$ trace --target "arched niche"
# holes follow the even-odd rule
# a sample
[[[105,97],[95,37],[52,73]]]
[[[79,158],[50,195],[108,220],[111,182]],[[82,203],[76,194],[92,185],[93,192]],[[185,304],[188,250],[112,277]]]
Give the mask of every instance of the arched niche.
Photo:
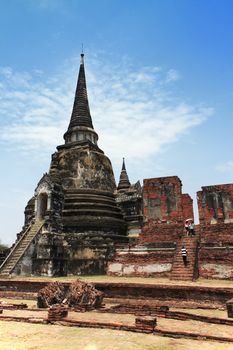
[[[45,216],[46,212],[48,209],[48,197],[47,193],[43,192],[44,193],[40,193],[37,199],[37,215],[36,215],[38,219],[43,219]]]

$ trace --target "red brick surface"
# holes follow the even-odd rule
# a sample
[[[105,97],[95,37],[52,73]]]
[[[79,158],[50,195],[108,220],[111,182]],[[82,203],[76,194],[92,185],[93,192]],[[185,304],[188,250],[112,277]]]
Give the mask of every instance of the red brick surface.
[[[185,219],[189,218],[193,218],[193,206],[191,197],[187,194],[182,194],[182,184],[180,179],[176,176],[171,176],[169,177],[165,177],[146,179],[144,181],[143,197],[144,201],[144,212],[145,224],[141,233],[139,242],[142,244],[144,243],[159,242],[176,242],[183,233]]]
[[[147,179],[144,180],[143,190],[144,208],[144,216],[146,220],[152,219],[156,222],[183,222],[182,197],[181,189],[182,185],[180,179],[176,176],[169,176],[171,177],[166,177]],[[157,216],[154,212],[154,208],[158,209],[157,212]]]
[[[229,221],[233,219],[233,184],[225,184],[221,185],[206,186],[202,187],[202,191],[197,192],[198,204],[199,216],[200,224],[207,224],[211,223],[216,222],[220,223],[224,221]]]
[[[212,278],[233,279],[233,223],[218,223],[216,224],[200,225],[200,242],[199,257],[198,261],[199,265],[199,276],[205,278]]]

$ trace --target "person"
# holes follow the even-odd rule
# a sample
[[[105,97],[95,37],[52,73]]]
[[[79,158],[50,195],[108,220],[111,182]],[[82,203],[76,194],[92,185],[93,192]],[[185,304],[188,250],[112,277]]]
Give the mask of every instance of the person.
[[[189,233],[189,223],[187,219],[185,222],[184,228],[185,226],[185,231],[188,237]]]
[[[189,229],[189,234],[190,236],[194,236],[195,234],[195,232],[194,227],[195,229],[194,223],[195,222],[191,221],[188,227]]]
[[[185,266],[187,266],[187,251],[185,246],[183,244],[181,251],[182,258]]]

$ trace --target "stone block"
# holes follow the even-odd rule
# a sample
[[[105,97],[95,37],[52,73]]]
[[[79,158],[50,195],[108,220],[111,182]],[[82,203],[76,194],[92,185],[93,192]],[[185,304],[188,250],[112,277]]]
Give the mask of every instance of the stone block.
[[[227,309],[227,313],[229,318],[233,318],[233,299],[231,299],[226,302]]]
[[[157,319],[153,317],[145,316],[143,317],[136,317],[135,319],[135,323],[136,327],[141,329],[146,330],[153,332],[157,324]]]

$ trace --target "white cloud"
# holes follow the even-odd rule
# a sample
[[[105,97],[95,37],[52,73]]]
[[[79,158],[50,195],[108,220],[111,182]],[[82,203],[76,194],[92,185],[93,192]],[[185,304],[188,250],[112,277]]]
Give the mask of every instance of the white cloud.
[[[103,65],[103,60],[89,56],[87,60],[86,70],[89,99],[94,126],[100,137],[100,146],[113,159],[121,159],[122,155],[136,162],[143,158],[152,156],[159,152],[164,145],[177,141],[179,137],[190,129],[202,123],[212,113],[212,109],[188,104],[184,101],[177,101],[176,96],[172,96],[165,82],[178,80],[179,74],[173,69],[167,72],[158,67],[143,67],[135,71],[128,62],[123,60],[117,64],[110,63]],[[0,68],[0,111],[1,129],[0,142],[6,147],[14,146],[24,153],[47,152],[48,148],[53,152],[57,144],[63,143],[62,136],[68,125],[72,106],[79,63],[76,58],[66,63],[59,73],[49,77],[45,77],[42,71],[24,72],[14,72],[10,67]]]
[[[26,5],[27,5],[31,8],[38,8],[42,10],[47,10],[52,11],[63,8],[64,4],[65,4],[64,0],[58,0],[54,1],[50,0],[26,0]],[[24,4],[25,4],[25,0],[24,0]]]
[[[170,69],[167,73],[166,82],[171,82],[179,80],[181,78],[180,74],[177,70],[173,69]]]
[[[229,160],[231,161],[228,161],[224,163],[220,164],[216,166],[216,170],[220,172],[225,173],[233,172],[233,161]]]

